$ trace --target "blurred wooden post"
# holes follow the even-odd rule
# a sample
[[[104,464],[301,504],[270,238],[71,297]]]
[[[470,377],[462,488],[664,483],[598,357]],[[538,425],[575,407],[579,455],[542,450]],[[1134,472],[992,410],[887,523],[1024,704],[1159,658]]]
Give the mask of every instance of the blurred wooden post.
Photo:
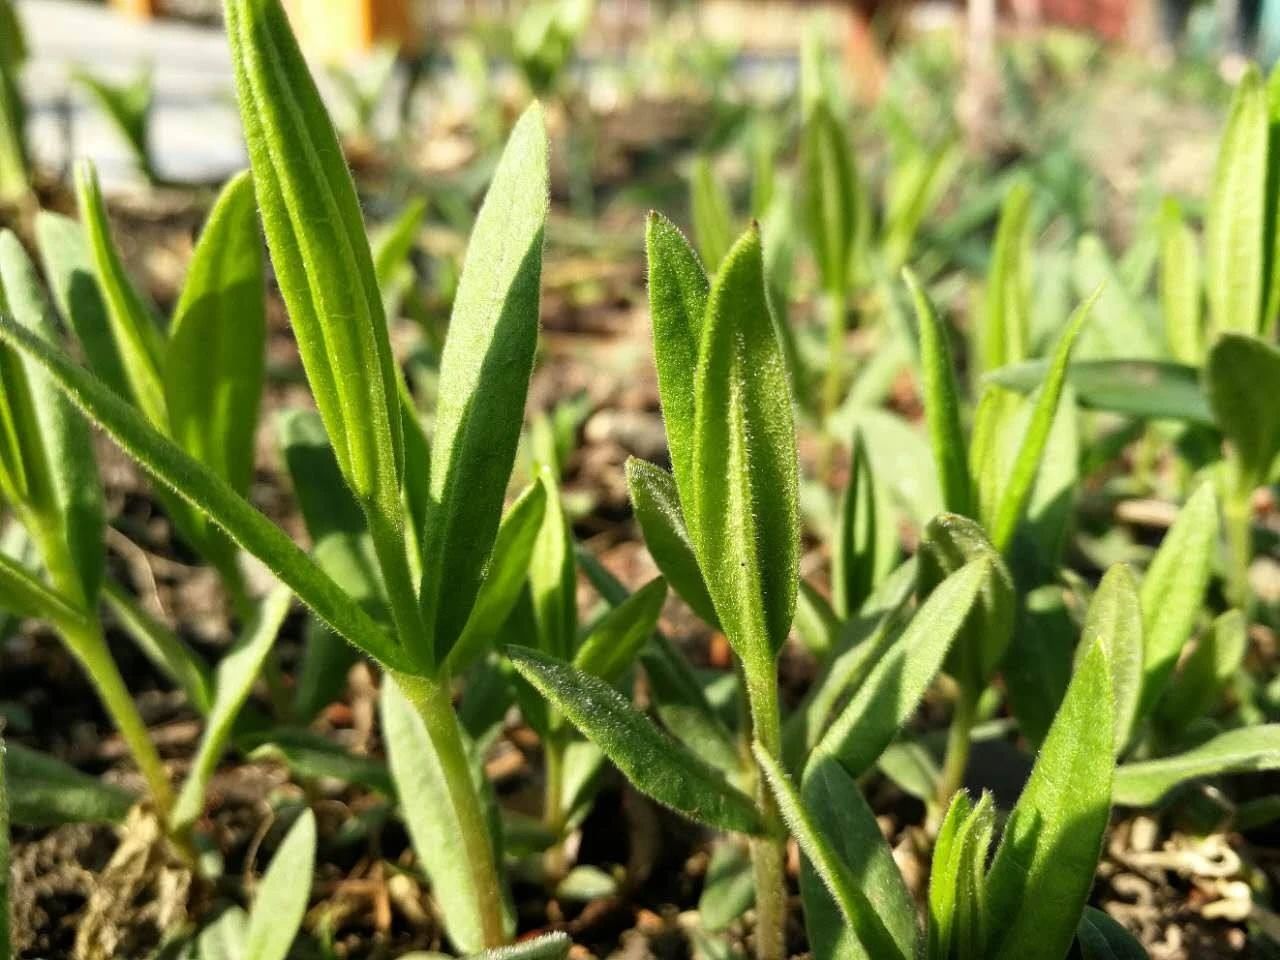
[[[409,0],[286,0],[286,6],[296,33],[307,55],[326,61],[340,61],[367,51],[379,43],[392,43],[404,51],[412,51],[418,39],[409,8]]]
[[[111,4],[114,9],[128,16],[139,19],[151,19],[160,13],[160,0],[111,0]]]

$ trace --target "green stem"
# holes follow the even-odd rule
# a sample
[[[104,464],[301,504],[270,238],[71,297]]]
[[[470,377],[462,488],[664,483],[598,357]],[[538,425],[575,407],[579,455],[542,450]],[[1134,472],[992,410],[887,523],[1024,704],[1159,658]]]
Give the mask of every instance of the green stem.
[[[1232,477],[1230,491],[1225,500],[1223,507],[1229,558],[1227,584],[1229,599],[1232,605],[1243,611],[1248,610],[1251,593],[1249,572],[1253,556],[1252,531],[1252,492],[1236,477]]]
[[[166,824],[174,801],[167,773],[106,643],[99,623],[89,608],[77,570],[61,532],[60,519],[45,517],[30,511],[22,511],[22,520],[36,543],[52,585],[64,596],[85,612],[83,622],[60,624],[60,631],[68,647],[85,669],[115,727],[121,734],[147,784],[157,812]]]
[[[365,509],[370,535],[382,575],[392,616],[400,641],[418,663],[426,666],[434,664],[434,652],[430,649],[431,637],[426,631],[418,596],[410,573],[404,527],[402,521],[387,514],[374,505]]]
[[[750,853],[756,890],[756,923],[755,936],[757,960],[782,960],[785,956],[786,893],[784,878],[785,842],[780,815],[775,801],[762,776],[757,773],[756,795],[768,829],[764,836],[750,838]],[[751,711],[754,739],[775,758],[781,759],[781,723],[775,667],[762,672],[746,669],[747,690]]]
[[[555,838],[544,858],[544,866],[548,880],[554,883],[563,878],[566,866],[562,833],[565,825],[564,796],[564,768],[565,746],[563,738],[558,731],[552,731],[544,742],[545,778],[544,808],[543,813],[544,824]]]
[[[90,620],[80,627],[64,626],[62,633],[67,645],[86,670],[108,714],[127,745],[134,760],[147,783],[153,804],[163,821],[167,823],[173,804],[173,796],[167,773],[138,711],[96,622]]]
[[[958,696],[948,734],[944,763],[938,780],[935,814],[939,825],[956,792],[963,786],[971,749],[972,731],[976,716],[976,698],[962,690]]]
[[[501,886],[487,819],[471,771],[470,761],[452,705],[448,684],[440,679],[395,672],[394,678],[423,720],[427,734],[435,750],[466,855],[466,864],[481,923],[484,946],[488,948],[500,946],[507,942],[505,915]]]

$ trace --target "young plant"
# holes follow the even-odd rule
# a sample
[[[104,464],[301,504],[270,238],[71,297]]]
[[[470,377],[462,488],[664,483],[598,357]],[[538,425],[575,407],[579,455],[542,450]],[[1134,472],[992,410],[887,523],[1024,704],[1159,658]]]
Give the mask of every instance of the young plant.
[[[429,868],[438,895],[448,892],[452,908],[444,918],[452,941],[465,951],[502,944],[512,936],[498,843],[472,773],[472,760],[451,704],[449,656],[479,605],[516,446],[536,339],[543,230],[547,211],[547,146],[538,107],[528,110],[512,134],[475,225],[442,361],[440,399],[430,448],[407,407],[393,358],[374,267],[351,177],[341,160],[336,137],[278,0],[229,0],[226,15],[256,195],[276,272],[333,457],[365,521],[387,614],[376,618],[246,501],[226,479],[184,450],[144,415],[52,345],[9,321],[0,322],[0,333],[159,481],[276,574],[325,624],[381,663],[422,731],[435,827],[427,847],[455,851]],[[415,804],[422,791],[401,790]]]
[[[733,245],[713,280],[708,280],[692,249],[671,223],[653,214],[647,236],[655,358],[674,471],[635,461],[628,465],[628,482],[647,543],[666,579],[708,623],[724,632],[739,659],[750,728],[742,734],[758,743],[761,758],[781,766],[786,759],[777,671],[777,656],[791,628],[799,582],[798,472],[788,379],[767,301],[760,236],[754,226]],[[696,820],[748,836],[756,913],[755,951],[764,959],[783,955],[785,907],[778,811],[755,766],[714,730],[722,724],[705,722],[699,699],[673,680],[666,656],[643,657],[659,715],[683,744],[661,732],[603,680],[549,652],[512,646],[507,652],[519,673],[604,752],[638,789]],[[942,583],[901,633],[885,630],[867,670],[849,676],[814,729],[829,728],[823,748],[861,771],[868,770],[914,710],[995,568],[980,557]]]
[[[141,70],[131,79],[122,83],[114,83],[78,67],[72,70],[71,79],[87,92],[113,126],[131,153],[139,173],[151,184],[160,183],[161,179],[155,168],[149,144],[150,129],[155,90],[152,69],[148,66]]]

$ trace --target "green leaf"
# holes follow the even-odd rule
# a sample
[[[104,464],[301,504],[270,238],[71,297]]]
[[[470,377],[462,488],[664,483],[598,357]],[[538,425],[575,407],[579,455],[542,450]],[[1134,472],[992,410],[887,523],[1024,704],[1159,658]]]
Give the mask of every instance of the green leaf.
[[[731,246],[733,239],[732,213],[729,198],[723,184],[717,177],[709,157],[702,155],[696,158],[693,165],[690,186],[690,205],[693,224],[693,232],[702,260],[707,270],[713,273],[717,270]]]
[[[101,485],[88,424],[34,363],[26,362],[26,374],[38,435],[30,439],[46,458],[50,498],[58,517],[45,519],[57,527],[64,540],[87,604],[92,605],[98,594],[104,569],[104,524]],[[57,343],[56,326],[34,268],[14,233],[0,230],[0,290],[17,322],[50,344]]]
[[[121,397],[131,396],[127,379],[111,328],[106,306],[96,279],[84,227],[66,216],[41,210],[36,217],[36,233],[41,260],[55,304],[79,341],[90,369]]]
[[[401,811],[415,852],[432,885],[432,891],[451,942],[463,952],[477,951],[484,942],[484,923],[478,912],[472,872],[467,867],[466,849],[440,760],[422,719],[395,679],[385,678],[380,699],[380,716],[388,750],[389,767],[401,802]]]
[[[646,225],[646,249],[649,279],[649,303],[653,335],[653,348],[661,405],[667,432],[674,477],[683,499],[689,503],[693,495],[692,479],[695,408],[695,380],[704,317],[709,294],[709,282],[695,252],[677,228],[660,214],[650,213]],[[673,579],[673,585],[680,591],[680,585]]]
[[[1269,238],[1265,230],[1269,120],[1268,94],[1256,68],[1246,70],[1235,91],[1227,123],[1221,138],[1206,217],[1206,277],[1211,324],[1214,332],[1260,333],[1262,326]]]
[[[176,830],[182,830],[194,823],[203,811],[206,790],[218,763],[231,737],[234,724],[260,673],[288,612],[292,596],[287,589],[278,587],[262,601],[253,621],[247,625],[238,641],[218,663],[214,678],[214,698],[195,757],[171,815],[171,825]]]
[[[538,649],[562,660],[572,659],[577,636],[576,571],[574,557],[572,532],[565,514],[554,472],[550,467],[542,466],[538,479],[545,489],[546,506],[541,526],[533,547],[528,570],[528,583],[533,606],[533,618]]]
[[[1115,920],[1105,913],[1087,905],[1080,920],[1076,935],[1081,949],[1082,960],[1148,960],[1148,953],[1138,940]]]
[[[715,279],[707,309],[697,369],[692,503],[681,494],[691,535],[722,628],[750,674],[772,675],[774,660],[791,627],[797,593],[799,553],[798,462],[788,377],[767,304],[758,228],[752,227],[733,246]]]
[[[184,449],[230,483],[234,490],[244,495],[252,478],[254,443],[263,378],[265,333],[264,270],[252,181],[247,173],[234,177],[221,192],[197,244],[171,325],[163,376],[171,436]]]
[[[803,644],[820,663],[826,661],[832,653],[841,629],[841,622],[825,597],[806,580],[802,578],[799,585],[795,623],[796,633]]]
[[[312,885],[316,846],[316,821],[311,809],[305,809],[290,829],[264,874],[256,892],[245,941],[244,960],[285,960],[302,924]]]
[[[922,604],[908,626],[884,654],[815,747],[808,765],[815,766],[822,757],[836,756],[851,775],[858,776],[868,770],[914,710],[940,668],[949,648],[968,618],[983,589],[994,573],[991,561],[979,557],[945,579]]]
[[[841,498],[832,550],[832,581],[834,610],[841,619],[847,619],[860,608],[870,593],[876,579],[877,539],[882,533],[878,520],[879,509],[871,464],[861,432],[855,434],[852,449],[849,478]]]
[[[75,176],[78,202],[88,240],[96,277],[106,308],[111,331],[131,397],[153,426],[167,430],[168,420],[160,369],[163,346],[162,336],[149,307],[129,279],[111,238],[107,214],[95,169],[89,161],[83,161],[76,167]]]
[[[1028,183],[1020,178],[1011,186],[1003,201],[983,298],[978,340],[981,369],[985,372],[1023,360],[1026,354],[1031,296],[1031,252],[1030,219],[1032,192]]]
[[[848,289],[859,214],[859,195],[848,135],[835,116],[829,103],[825,98],[816,101],[805,116],[801,150],[802,223],[815,258],[823,291],[830,295],[843,297]]]
[[[0,607],[11,613],[44,621],[62,630],[69,628],[72,633],[89,625],[89,619],[80,606],[48,586],[33,573],[7,555],[0,553]]]
[[[1228,610],[1215,619],[1211,627],[1200,637],[1190,655],[1186,657],[1157,707],[1157,718],[1164,730],[1173,733],[1179,732],[1195,721],[1211,715],[1218,706],[1222,694],[1240,669],[1248,649],[1247,621],[1239,610]]]
[[[986,934],[983,902],[986,861],[995,824],[994,804],[990,793],[984,793],[976,807],[962,790],[953,799],[935,843],[928,893],[929,930],[927,955],[932,960],[947,960],[951,957],[981,957]]]
[[[1067,379],[1082,407],[1147,420],[1172,420],[1214,426],[1214,417],[1200,382],[1200,371],[1197,367],[1157,360],[1077,360],[1070,365]],[[1001,368],[986,375],[984,380],[1022,393],[1030,393],[1043,382],[1047,368],[1045,361],[1037,360]]]
[[[573,942],[564,932],[553,932],[529,939],[504,947],[487,950],[471,955],[471,960],[566,960]]]
[[[1240,466],[1244,488],[1250,490],[1267,482],[1271,476],[1271,469],[1280,451],[1280,410],[1269,395],[1267,386],[1280,381],[1280,350],[1254,337],[1229,334],[1219,338],[1210,352],[1206,372],[1207,393],[1217,424],[1230,443]]]
[[[135,410],[58,351],[11,322],[0,317],[0,339],[37,361],[49,374],[57,386],[152,476],[213,519],[234,541],[265,564],[305,604],[343,636],[385,664],[398,667],[408,664],[402,649],[363,610],[275,526],[230,488],[224,481],[149,426]]]
[[[1280,768],[1280,724],[1266,724],[1225,732],[1190,750],[1176,756],[1121,765],[1116,772],[1114,799],[1117,804],[1137,807],[1157,804],[1173,788],[1188,780],[1234,773],[1266,771]]]
[[[1080,642],[1081,650],[1092,650],[1095,643],[1101,643],[1111,664],[1113,703],[1115,714],[1115,749],[1117,756],[1127,747],[1135,727],[1143,681],[1144,661],[1143,623],[1137,585],[1130,569],[1121,563],[1108,570],[1090,601]]]
[[[752,749],[788,826],[812,868],[830,894],[849,929],[868,958],[909,958],[915,955],[916,926],[914,906],[874,819],[852,778],[836,762],[820,762],[805,776],[803,798],[779,763],[757,742]],[[813,926],[814,917],[808,917],[817,955],[828,955],[824,941],[832,952],[843,931],[829,915],[819,928]],[[813,896],[805,899],[808,910],[814,902]]]
[[[640,648],[652,634],[656,627],[667,595],[667,583],[662,577],[656,577],[607,614],[593,627],[576,652],[573,662],[576,668],[610,682],[618,680],[635,659]]]
[[[249,151],[255,191],[275,271],[307,376],[343,475],[365,508],[377,512],[382,523],[398,524],[404,454],[397,379],[383,309],[358,198],[331,123],[278,0],[226,0],[225,15],[242,121]]]
[[[734,838],[727,838],[720,841],[713,847],[697,907],[700,928],[710,933],[722,932],[751,907],[755,899],[754,877],[748,849]]]
[[[1068,608],[1063,588],[1055,583],[1030,590],[1020,604],[1014,636],[1002,666],[1002,675],[1008,690],[1010,710],[1017,720],[1020,732],[1036,747],[1042,742],[1070,682],[1074,655],[1078,647],[1079,625]]]
[[[1057,410],[1065,382],[1072,349],[1097,297],[1097,292],[1074,312],[1053,353],[1046,378],[1035,401],[1030,420],[998,503],[991,527],[991,540],[1002,554],[1008,548],[1031,493]]]
[[[193,708],[202,716],[207,716],[213,700],[212,681],[207,664],[178,635],[145,612],[135,598],[112,580],[106,580],[103,587],[102,598],[115,617],[119,625],[127,632],[151,663],[182,688]]]
[[[924,289],[912,271],[904,268],[903,277],[913,297],[918,324],[923,402],[930,440],[943,494],[944,506],[950,512],[968,516],[972,510],[971,481],[965,454],[966,446],[960,422],[960,398],[950,351],[947,329],[938,316]]]
[[[531,561],[546,512],[547,502],[547,486],[540,482],[534,482],[520,495],[503,517],[496,536],[489,565],[463,632],[449,654],[448,662],[452,672],[456,673],[463,669],[496,641],[502,626],[516,603],[528,577]]]
[[[760,816],[752,800],[726,782],[723,775],[663,733],[606,682],[528,648],[510,647],[507,652],[518,672],[599,747],[638,790],[694,820],[724,829],[756,834],[761,828]]]
[[[630,456],[626,464],[626,476],[631,502],[647,548],[658,568],[674,589],[705,622],[714,627],[718,626],[715,610],[698,564],[685,522],[674,478],[664,470],[645,461]]]
[[[514,460],[537,337],[543,235],[548,206],[547,141],[541,109],[535,104],[520,118],[506,146],[473,229],[443,353],[432,450],[431,503],[424,560],[423,601],[429,627],[434,625],[437,658],[442,658],[463,629],[478,591],[500,521],[502,503]]]
[[[1012,639],[1016,609],[1016,596],[1013,582],[1007,567],[978,524],[966,518],[952,514],[940,514],[929,523],[923,532],[917,558],[920,597],[927,597],[950,577],[974,560],[985,559],[990,565],[989,574],[984,581],[979,599],[969,611],[952,647],[946,663],[946,670],[959,681],[965,694],[971,698],[978,696],[1002,661]]]
[[[1140,719],[1148,714],[1162,694],[1183,647],[1194,632],[1213,566],[1218,537],[1218,507],[1212,484],[1206,482],[1187,501],[1157,551],[1142,581],[1140,594],[1145,648],[1144,682],[1136,716]]]
[[[377,759],[352,753],[322,735],[306,729],[277,726],[262,736],[249,739],[251,746],[249,757],[254,760],[267,759],[283,763],[296,776],[304,780],[333,779],[349,784],[359,785],[394,799],[396,792],[391,775],[385,763]]]
[[[1098,721],[1114,715],[1110,664],[1105,647],[1098,643],[1084,656],[1051,727],[1029,779],[1007,823],[987,878],[986,913],[989,936],[985,955],[1001,960],[1016,960],[1030,956],[1056,960],[1067,956],[1093,880],[1110,811],[1115,735],[1113,723]]]
[[[1159,293],[1166,338],[1173,357],[1180,363],[1195,366],[1202,362],[1205,349],[1202,309],[1202,275],[1201,256],[1197,237],[1184,220],[1181,205],[1170,197],[1162,203],[1159,222],[1160,234],[1160,258]]]
[[[141,172],[149,179],[154,179],[148,146],[148,129],[155,89],[150,65],[143,67],[133,78],[124,83],[109,82],[92,74],[80,67],[72,67],[71,78],[89,93],[126,142]]]
[[[88,775],[53,757],[7,741],[3,756],[4,776],[8,786],[9,819],[14,823],[32,827],[50,827],[68,823],[121,823],[137,799],[126,791]]]

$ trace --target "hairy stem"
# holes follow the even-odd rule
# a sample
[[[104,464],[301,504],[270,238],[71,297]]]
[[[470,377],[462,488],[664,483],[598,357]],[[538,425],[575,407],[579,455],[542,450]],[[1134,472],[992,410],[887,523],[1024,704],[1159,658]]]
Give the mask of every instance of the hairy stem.
[[[1223,504],[1225,530],[1228,543],[1228,565],[1227,588],[1231,604],[1242,610],[1248,610],[1251,591],[1249,581],[1249,572],[1253,557],[1252,530],[1252,492],[1241,482],[1239,477],[1232,477],[1230,490]]]
[[[544,824],[556,838],[545,854],[544,865],[548,878],[553,882],[563,878],[566,866],[562,833],[565,825],[564,794],[564,769],[565,747],[564,739],[558,731],[553,731],[546,739],[544,746],[545,770],[545,785],[543,818]]]
[[[405,647],[417,663],[425,667],[433,665],[432,638],[427,634],[419,600],[410,571],[404,527],[400,520],[387,515],[376,504],[365,510],[370,535],[382,575],[390,610],[401,645]]]
[[[960,690],[948,733],[944,763],[938,780],[935,816],[939,824],[956,792],[962,787],[970,755],[973,727],[976,717],[976,697],[966,690]]]
[[[157,813],[167,823],[174,797],[167,773],[107,645],[99,623],[90,607],[73,560],[61,531],[60,519],[23,511],[22,520],[36,543],[52,585],[84,612],[83,622],[60,624],[60,631],[68,647],[85,669],[114,725],[120,733],[146,782]]]
[[[757,960],[782,960],[785,954],[786,894],[784,877],[785,845],[780,816],[776,803],[763,777],[757,774],[756,796],[768,827],[767,835],[751,838],[750,852],[756,891],[756,920],[755,939]],[[754,738],[775,758],[781,759],[781,726],[776,673],[771,663],[771,668],[762,672],[747,668],[746,675]]]
[[[394,678],[422,719],[428,736],[435,750],[466,854],[466,860],[486,948],[502,946],[507,940],[502,891],[487,820],[471,771],[470,762],[452,705],[448,684],[441,679],[395,673]]]

